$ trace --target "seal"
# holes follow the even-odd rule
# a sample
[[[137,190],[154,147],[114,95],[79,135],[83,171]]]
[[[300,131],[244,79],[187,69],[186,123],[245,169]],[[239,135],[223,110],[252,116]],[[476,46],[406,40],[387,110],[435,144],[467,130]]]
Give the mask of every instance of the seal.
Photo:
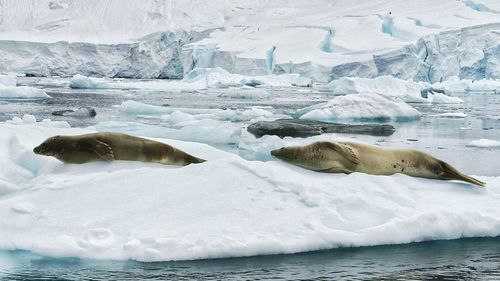
[[[81,135],[69,136],[62,136],[58,135],[49,138],[33,149],[33,152],[40,155],[52,156],[65,163],[70,163],[79,164],[96,161],[103,161],[122,160],[151,162],[169,165],[185,166],[194,163],[201,163],[206,161],[164,143],[120,133],[108,132],[100,132]]]
[[[410,176],[444,180],[458,180],[485,187],[485,183],[474,178],[463,174],[449,164],[426,153],[417,150],[405,149],[387,148],[366,144],[351,142],[336,142],[320,141],[304,146],[297,146],[285,147],[271,151],[271,155],[281,160],[313,171],[335,173],[347,173],[358,172],[375,175],[391,175],[397,173],[402,173]]]

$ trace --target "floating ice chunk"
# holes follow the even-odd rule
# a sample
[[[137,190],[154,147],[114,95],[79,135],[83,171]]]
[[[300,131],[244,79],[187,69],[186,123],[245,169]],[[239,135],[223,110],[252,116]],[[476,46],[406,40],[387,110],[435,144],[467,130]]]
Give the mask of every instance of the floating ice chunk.
[[[440,104],[455,104],[464,103],[464,102],[461,98],[449,96],[442,93],[436,92],[429,92],[428,95],[428,99],[431,103]]]
[[[79,89],[94,89],[106,87],[101,83],[99,83],[99,80],[78,74],[71,78],[69,86],[70,88]]]
[[[500,142],[495,140],[485,139],[481,139],[479,140],[474,140],[470,142],[467,146],[472,147],[485,148],[489,148],[500,147]]]
[[[355,94],[344,96],[338,96],[327,102],[311,106],[298,111],[294,116],[303,119],[308,119],[322,121],[351,120],[363,121],[364,120],[389,121],[407,121],[419,119],[421,114],[415,109],[398,98],[385,96],[376,94]]]
[[[49,119],[44,119],[40,122],[37,122],[35,116],[29,114],[25,114],[22,118],[20,118],[16,116],[11,119],[13,120],[7,120],[6,123],[11,124],[19,125],[28,124],[34,124],[39,125],[45,127],[66,128],[71,128],[70,124],[65,121],[53,121]]]
[[[433,84],[431,88],[442,90],[447,93],[462,92],[487,92],[500,93],[500,80],[487,80],[489,79],[475,80],[465,79],[461,80],[456,77],[452,77],[446,81],[441,82]]]
[[[16,87],[18,86],[8,86],[1,84],[0,85],[0,99],[33,99],[46,98],[50,98],[50,96],[45,93],[42,89],[34,88],[35,87],[22,86]]]
[[[244,99],[264,99],[270,97],[271,94],[266,90],[265,89],[253,88],[240,88],[229,91],[225,91],[218,96],[222,97],[226,97]]]
[[[162,119],[167,120],[173,119],[170,115],[176,113],[176,115],[181,114],[175,112],[180,112],[193,119],[199,120],[204,119],[211,119],[227,121],[249,121],[255,118],[262,117],[269,117],[273,115],[273,113],[267,110],[261,108],[255,107],[244,109],[218,109],[196,108],[184,108],[166,107],[146,104],[135,101],[129,100],[118,106],[120,111],[127,114],[139,116],[157,115],[161,115]]]
[[[16,79],[16,77],[12,75],[0,75],[0,85],[15,87],[17,82]]]
[[[459,112],[450,112],[448,113],[442,113],[437,115],[438,117],[455,118],[463,118],[467,117],[467,114]]]

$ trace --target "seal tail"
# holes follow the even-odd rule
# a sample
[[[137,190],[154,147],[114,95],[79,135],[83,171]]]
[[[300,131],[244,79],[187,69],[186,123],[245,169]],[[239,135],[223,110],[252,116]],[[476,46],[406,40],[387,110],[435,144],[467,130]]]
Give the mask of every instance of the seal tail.
[[[486,183],[472,177],[463,174],[450,165],[445,162],[441,163],[444,170],[444,179],[453,180],[459,180],[473,184],[478,186],[485,187]]]

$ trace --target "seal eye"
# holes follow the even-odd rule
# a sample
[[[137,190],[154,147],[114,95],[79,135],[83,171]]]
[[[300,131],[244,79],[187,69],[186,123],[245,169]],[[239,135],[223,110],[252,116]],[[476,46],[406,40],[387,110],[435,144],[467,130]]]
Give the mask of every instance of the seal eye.
[[[284,150],[285,148],[286,147],[282,147],[281,149],[280,147],[280,150]]]

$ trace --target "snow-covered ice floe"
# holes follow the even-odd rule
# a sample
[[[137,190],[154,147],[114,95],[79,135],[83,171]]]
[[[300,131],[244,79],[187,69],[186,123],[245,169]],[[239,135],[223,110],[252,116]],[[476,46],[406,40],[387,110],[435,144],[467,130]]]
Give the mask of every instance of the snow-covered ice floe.
[[[0,99],[32,99],[47,98],[51,97],[48,95],[41,89],[26,86],[6,85],[0,84]]]
[[[435,92],[427,92],[424,96],[422,92],[430,87],[430,84],[421,82],[416,82],[409,80],[404,80],[389,76],[379,76],[381,77],[374,78],[344,77],[333,81],[325,86],[332,89],[334,95],[346,95],[360,93],[370,93],[393,97],[400,97],[403,101],[411,103],[463,103],[462,99],[455,97],[451,97],[441,93]]]
[[[495,140],[485,139],[480,139],[478,140],[474,140],[470,142],[467,146],[473,147],[484,148],[496,148],[500,147],[500,142]]]
[[[420,119],[421,113],[400,99],[396,97],[385,96],[376,94],[354,94],[345,96],[338,96],[325,103],[321,103],[298,110],[295,114],[296,118],[324,121],[350,120],[355,121],[375,120],[376,121],[408,121]]]
[[[454,76],[446,81],[435,83],[431,86],[435,89],[443,90],[447,93],[453,94],[455,92],[481,92],[500,93],[500,80],[483,79],[479,80],[464,79],[460,80],[458,77]]]
[[[149,163],[120,161],[87,163],[82,165],[64,164],[53,158],[36,155],[31,150],[46,138],[57,134],[70,135],[92,132],[87,129],[47,127],[31,122],[17,124],[0,123],[0,156],[3,164],[0,173],[0,189],[4,194],[0,199],[0,249],[23,249],[47,256],[150,261],[183,260],[291,253],[333,248],[416,242],[427,240],[500,235],[500,179],[496,177],[477,177],[487,183],[487,188],[479,188],[462,183],[413,178],[403,175],[377,176],[355,173],[349,175],[317,173],[276,161],[264,162],[245,160],[234,154],[224,152],[204,144],[162,139],[156,139],[208,160],[201,164],[177,167]]]

